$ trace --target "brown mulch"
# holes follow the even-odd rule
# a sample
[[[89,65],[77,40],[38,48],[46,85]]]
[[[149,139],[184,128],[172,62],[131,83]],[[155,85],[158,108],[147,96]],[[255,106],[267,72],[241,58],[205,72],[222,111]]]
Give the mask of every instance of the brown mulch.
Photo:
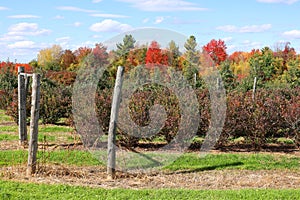
[[[183,172],[170,173],[166,172],[144,173],[131,173],[117,172],[117,179],[108,181],[105,169],[100,167],[68,167],[53,165],[39,167],[39,172],[33,177],[27,178],[25,174],[26,169],[25,166],[11,167],[4,167],[0,168],[0,175],[1,179],[35,183],[54,184],[66,184],[78,186],[85,186],[109,189],[115,188],[146,189],[178,188],[195,189],[226,189],[257,188],[280,189],[291,189],[300,188],[300,170],[260,170],[256,171],[246,170],[218,170],[198,172],[189,173]]]

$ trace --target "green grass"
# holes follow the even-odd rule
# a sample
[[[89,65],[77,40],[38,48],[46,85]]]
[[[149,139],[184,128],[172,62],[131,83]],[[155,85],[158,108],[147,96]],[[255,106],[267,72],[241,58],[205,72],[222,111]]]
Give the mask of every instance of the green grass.
[[[278,190],[266,189],[268,190],[256,189],[230,190],[198,190],[176,189],[142,189],[138,190],[130,189],[107,189],[83,187],[78,186],[58,185],[23,183],[7,181],[0,181],[0,199],[21,199],[25,200],[34,199],[71,199],[90,200],[94,199],[119,200],[125,199],[130,200],[130,199],[137,200],[149,199],[156,200],[161,199],[165,200],[172,199],[209,199],[222,200],[229,199],[233,200],[237,199],[250,200],[255,199],[259,200],[292,199],[299,199],[300,194],[300,190]]]
[[[73,128],[66,126],[49,125],[48,125],[46,126],[39,126],[39,133],[68,133],[73,131]]]
[[[0,126],[0,132],[17,132],[18,130],[18,126],[12,125],[14,126]]]
[[[55,142],[57,138],[55,135],[51,135],[47,134],[39,133],[38,137],[38,141],[41,142]],[[19,136],[15,134],[6,134],[1,133],[0,136],[0,141],[17,141],[19,140]],[[66,135],[66,141],[74,141],[74,139],[73,138],[69,136],[68,138]]]
[[[210,154],[203,158],[199,157],[199,155],[191,152],[190,154],[186,154],[180,157],[170,165],[164,167],[163,170],[180,171],[187,171],[196,172],[198,171],[235,169],[238,170],[272,170],[289,169],[294,170],[300,168],[300,158],[292,156],[273,155],[267,154]],[[103,165],[102,161],[99,161],[90,153],[86,151],[77,151],[60,150],[62,151],[43,152],[39,150],[38,157],[40,162],[53,163],[57,163],[66,165],[83,166],[90,166]],[[26,163],[27,159],[27,151],[23,150],[8,150],[4,151],[0,151],[0,166],[11,166]],[[128,159],[127,163],[137,166],[139,164],[137,161]]]
[[[0,110],[0,122],[12,122],[12,121],[11,117],[10,117],[6,115],[4,110]]]
[[[267,154],[260,153],[256,154],[215,154],[210,154],[203,158],[200,157],[199,154],[192,153],[190,154],[186,154],[179,158],[175,162],[168,166],[164,167],[164,169],[175,171],[176,170],[185,170],[198,171],[213,170],[234,169],[257,170],[287,169],[300,169],[300,158],[292,156],[283,156]]]
[[[38,154],[37,159],[38,157],[38,162],[45,163],[50,163],[54,164],[56,163],[65,165],[82,166],[93,166],[102,165],[102,163],[96,159],[93,155],[88,152],[84,151],[74,151],[60,150],[62,151],[57,151],[47,152],[39,151]],[[6,150],[4,151],[0,151],[0,167],[3,166],[12,166],[26,164],[28,155],[27,151],[23,150]]]
[[[0,137],[0,141],[14,141],[19,139],[18,135],[8,134],[2,134],[1,132]]]

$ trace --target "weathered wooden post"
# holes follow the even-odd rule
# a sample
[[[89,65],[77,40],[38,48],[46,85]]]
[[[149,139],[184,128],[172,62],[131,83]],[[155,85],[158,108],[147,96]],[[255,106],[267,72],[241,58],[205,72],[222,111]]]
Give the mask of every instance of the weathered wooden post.
[[[255,96],[257,83],[257,77],[254,78],[253,91],[252,96],[253,102],[255,100]]]
[[[107,174],[107,178],[111,180],[115,178],[116,157],[116,151],[115,147],[116,141],[116,132],[118,117],[119,107],[120,103],[122,86],[124,69],[123,67],[119,66],[118,68],[116,80],[114,89],[112,105],[111,112],[109,128],[108,137],[108,153]]]
[[[28,177],[35,173],[36,169],[36,157],[38,146],[38,126],[40,102],[40,75],[38,74],[33,74],[32,93],[31,117],[30,122],[30,137],[28,153],[28,160],[27,169],[26,173]]]
[[[27,133],[26,114],[26,98],[25,81],[25,77],[24,75],[25,71],[24,67],[19,67],[18,70],[18,111],[19,117],[18,115],[19,129],[19,144],[21,145],[25,145],[27,142]]]

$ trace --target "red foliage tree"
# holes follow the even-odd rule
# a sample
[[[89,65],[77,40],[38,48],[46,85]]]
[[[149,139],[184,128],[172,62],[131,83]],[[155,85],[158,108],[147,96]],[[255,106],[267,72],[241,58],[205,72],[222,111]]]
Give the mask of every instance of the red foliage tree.
[[[95,57],[99,62],[100,60],[100,64],[105,65],[103,64],[108,64],[108,55],[109,55],[107,51],[107,47],[105,46],[101,43],[100,43],[95,44],[95,46],[92,50],[92,52]]]
[[[279,49],[275,52],[274,51],[274,56],[277,57],[282,58],[283,60],[283,64],[284,70],[287,70],[287,63],[291,60],[295,60],[296,58],[297,53],[296,52],[294,48],[292,47],[290,47],[290,42],[287,42],[285,45],[284,49],[283,50]]]
[[[216,65],[218,65],[222,62],[225,61],[228,55],[227,56],[226,50],[227,48],[224,41],[219,39],[219,40],[212,39],[207,45],[203,46],[203,51],[204,51],[209,54],[211,58],[212,58]]]
[[[161,66],[162,65],[168,65],[168,57],[166,53],[161,49],[159,43],[155,41],[152,41],[147,51],[145,61],[146,65],[150,65],[148,66],[153,67],[155,65]]]
[[[0,65],[0,70],[9,70],[13,69],[13,65],[15,65],[11,62],[1,62]]]
[[[92,52],[92,49],[87,47],[82,47],[78,48],[78,49],[74,51],[74,54],[76,57],[77,62],[80,63],[88,54]]]
[[[76,64],[76,57],[72,51],[67,49],[68,50],[64,50],[63,54],[61,55],[61,59],[60,64],[62,69],[64,70],[68,69],[71,65],[72,64]]]
[[[18,63],[16,63],[15,66],[16,73],[18,71],[18,67],[24,67],[26,73],[32,73],[33,71],[32,67],[28,64]]]

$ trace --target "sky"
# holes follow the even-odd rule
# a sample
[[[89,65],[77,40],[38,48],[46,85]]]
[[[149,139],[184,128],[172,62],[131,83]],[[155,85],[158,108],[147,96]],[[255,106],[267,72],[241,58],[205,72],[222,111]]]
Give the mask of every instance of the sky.
[[[212,39],[221,39],[225,41],[229,55],[235,51],[249,51],[254,48],[259,49],[268,46],[274,49],[288,42],[300,53],[300,0],[191,0],[25,0],[0,0],[0,61],[8,61],[27,63],[36,58],[38,53],[41,49],[48,48],[55,44],[59,45],[64,49],[74,50],[80,47],[93,47],[97,43],[102,43],[122,33],[130,33],[135,30],[145,28],[167,29],[186,36],[194,35],[200,48]]]

